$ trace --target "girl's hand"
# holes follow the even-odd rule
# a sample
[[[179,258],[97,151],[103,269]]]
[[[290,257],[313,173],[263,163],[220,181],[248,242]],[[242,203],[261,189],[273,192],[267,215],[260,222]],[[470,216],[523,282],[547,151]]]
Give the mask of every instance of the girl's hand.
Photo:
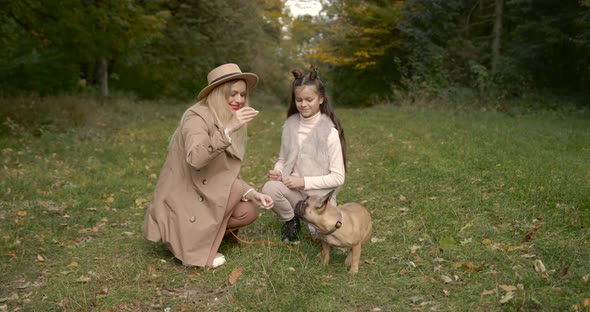
[[[235,110],[234,118],[227,124],[226,128],[229,134],[231,134],[239,129],[244,125],[252,121],[257,115],[258,111],[251,107],[243,107],[236,111]]]
[[[271,209],[274,205],[272,198],[270,196],[254,191],[253,193],[252,200],[256,202],[261,208],[266,209]]]
[[[282,177],[282,181],[284,185],[291,189],[304,189],[305,185],[305,182],[304,177],[290,176],[286,177]]]
[[[269,180],[276,181],[281,181],[282,179],[282,173],[279,171],[275,170],[271,170],[268,172],[268,176]]]

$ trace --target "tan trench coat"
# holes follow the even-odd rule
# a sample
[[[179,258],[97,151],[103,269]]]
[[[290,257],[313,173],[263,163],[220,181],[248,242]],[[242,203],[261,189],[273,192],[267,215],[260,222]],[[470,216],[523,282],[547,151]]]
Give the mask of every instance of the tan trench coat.
[[[181,124],[180,129],[173,138],[156,186],[153,199],[146,212],[142,229],[145,236],[149,241],[164,241],[175,257],[188,264],[196,266],[205,266],[216,234],[226,230],[221,228],[231,186],[237,178],[243,195],[250,187],[238,177],[242,161],[230,155],[226,150],[230,143],[208,107],[204,106],[194,105],[189,110]]]

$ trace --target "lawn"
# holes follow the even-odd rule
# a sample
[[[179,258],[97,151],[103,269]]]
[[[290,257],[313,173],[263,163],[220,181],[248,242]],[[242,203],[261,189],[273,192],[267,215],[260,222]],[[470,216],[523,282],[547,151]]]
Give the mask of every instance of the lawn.
[[[0,132],[0,311],[359,311],[499,311],[510,310],[543,311],[590,311],[590,117],[587,110],[570,112],[548,111],[510,114],[478,109],[448,109],[428,107],[382,106],[373,108],[336,110],[345,127],[349,161],[345,185],[338,198],[339,202],[361,202],[372,212],[374,236],[363,250],[359,274],[349,275],[344,265],[345,255],[334,250],[329,266],[320,266],[318,245],[304,236],[298,245],[289,246],[279,242],[281,226],[272,212],[261,210],[259,220],[240,231],[240,238],[253,244],[224,242],[220,248],[229,262],[216,270],[183,267],[162,245],[144,240],[140,227],[166,153],[167,142],[187,104],[139,101],[117,98],[102,102],[84,96],[41,99],[3,99]],[[284,108],[257,107],[261,112],[249,129],[250,141],[241,176],[260,190],[278,154]]]

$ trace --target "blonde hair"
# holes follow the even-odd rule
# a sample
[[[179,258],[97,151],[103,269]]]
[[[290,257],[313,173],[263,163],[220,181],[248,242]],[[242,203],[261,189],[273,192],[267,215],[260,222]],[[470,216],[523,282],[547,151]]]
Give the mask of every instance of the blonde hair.
[[[216,87],[204,98],[197,102],[198,105],[208,106],[220,126],[225,127],[232,119],[236,118],[234,112],[228,102],[231,92],[231,86],[241,80],[231,80]],[[240,158],[242,158],[244,153],[247,137],[247,125],[243,125],[242,127],[231,134],[232,144],[228,149],[231,153]],[[179,131],[185,118],[189,111],[188,108],[183,114],[180,120],[179,125],[171,137],[169,147]],[[249,95],[248,92],[243,107],[249,106]]]

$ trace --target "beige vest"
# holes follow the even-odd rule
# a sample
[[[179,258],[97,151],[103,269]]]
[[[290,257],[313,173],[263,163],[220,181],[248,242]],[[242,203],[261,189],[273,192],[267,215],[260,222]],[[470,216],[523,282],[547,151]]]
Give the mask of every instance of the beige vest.
[[[296,171],[302,176],[320,176],[329,174],[330,167],[328,145],[328,137],[334,127],[335,128],[334,124],[328,116],[324,114],[320,114],[320,119],[309,133],[300,146],[298,143],[298,132],[300,120],[300,114],[292,114],[285,122],[283,126],[281,152],[285,157],[285,161],[282,172],[282,176],[288,176]],[[309,190],[305,191],[310,195],[323,195],[332,189],[323,189],[321,190]],[[336,193],[340,190],[337,188],[335,193],[332,198],[335,204]]]

